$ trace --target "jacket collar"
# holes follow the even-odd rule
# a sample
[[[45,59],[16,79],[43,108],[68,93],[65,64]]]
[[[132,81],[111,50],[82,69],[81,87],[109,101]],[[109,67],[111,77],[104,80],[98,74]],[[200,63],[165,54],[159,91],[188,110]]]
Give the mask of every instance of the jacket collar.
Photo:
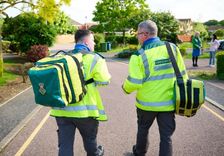
[[[150,38],[146,40],[145,40],[142,46],[143,49],[146,45],[147,45],[154,42],[159,41],[160,41],[160,38],[158,37],[152,37],[154,38]]]
[[[85,50],[89,52],[92,50],[88,49],[90,48],[85,45],[86,44],[77,43],[74,48],[76,53],[77,52],[78,52],[82,50]]]

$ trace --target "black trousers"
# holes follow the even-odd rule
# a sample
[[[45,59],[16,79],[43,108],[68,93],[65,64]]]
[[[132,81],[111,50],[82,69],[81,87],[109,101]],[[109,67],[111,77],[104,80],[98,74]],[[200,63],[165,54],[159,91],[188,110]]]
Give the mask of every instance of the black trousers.
[[[98,156],[97,142],[96,137],[97,139],[97,134],[99,122],[96,120],[92,118],[61,118],[57,117],[56,120],[58,127],[58,138],[59,156],[72,156],[74,155],[73,148],[75,136],[76,127],[78,129],[82,137],[84,145],[85,151],[87,152],[87,156]]]
[[[153,123],[153,122],[156,117],[159,129],[160,137],[160,145],[159,156],[172,156],[172,142],[171,137],[175,130],[175,117],[174,112],[154,112],[141,110],[137,108],[138,128],[136,144],[136,154],[139,156],[145,156],[146,153],[148,148],[149,143],[148,140],[148,135],[149,129]]]

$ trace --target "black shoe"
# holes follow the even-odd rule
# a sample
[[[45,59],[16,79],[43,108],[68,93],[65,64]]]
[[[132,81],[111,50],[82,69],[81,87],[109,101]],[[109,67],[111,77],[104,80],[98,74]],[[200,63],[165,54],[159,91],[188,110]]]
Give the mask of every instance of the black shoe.
[[[134,156],[137,156],[136,149],[136,145],[133,145],[132,151]]]
[[[104,150],[103,146],[100,145],[96,148],[98,148],[98,156],[103,156],[104,154]]]

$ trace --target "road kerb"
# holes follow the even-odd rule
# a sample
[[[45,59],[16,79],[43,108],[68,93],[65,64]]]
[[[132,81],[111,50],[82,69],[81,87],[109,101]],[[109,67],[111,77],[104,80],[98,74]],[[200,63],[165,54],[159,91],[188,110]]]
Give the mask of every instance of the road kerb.
[[[218,103],[211,99],[207,97],[205,97],[205,100],[209,102],[210,103],[223,111],[224,111],[224,106]]]

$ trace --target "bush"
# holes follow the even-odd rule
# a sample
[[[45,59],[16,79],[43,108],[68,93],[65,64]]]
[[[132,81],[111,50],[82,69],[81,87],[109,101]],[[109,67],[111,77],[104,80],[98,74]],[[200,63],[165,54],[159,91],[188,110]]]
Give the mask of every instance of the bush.
[[[47,24],[44,20],[33,13],[23,13],[13,18],[9,18],[5,20],[4,25],[3,23],[2,34],[3,38],[10,41],[14,41],[19,43],[19,48],[21,52],[27,52],[33,44],[34,45],[46,45],[51,46],[56,36],[56,32],[54,29],[53,25],[49,24]]]
[[[135,37],[127,37],[126,43],[133,44],[138,44],[138,39]]]
[[[94,40],[96,44],[95,46],[95,50],[97,51],[101,51],[101,43],[105,42],[105,38],[104,34],[99,33],[95,33],[97,34],[94,34]]]
[[[30,49],[27,53],[27,57],[29,61],[34,62],[35,62],[47,56],[49,56],[49,51],[47,46],[45,45],[35,45],[30,48]]]
[[[19,51],[19,43],[14,41],[12,41],[9,47],[9,49],[13,52],[19,53],[20,49]]]
[[[216,55],[217,59],[217,72],[216,70],[217,74],[218,79],[223,80],[224,80],[224,51],[220,52],[219,51]]]
[[[3,53],[10,53],[12,51],[9,49],[11,42],[9,41],[2,41],[2,49]]]
[[[187,49],[183,47],[180,48],[180,54],[181,52],[182,56],[185,56],[187,53]]]
[[[120,58],[130,58],[134,51],[132,51],[129,49],[124,49],[123,51],[117,54],[117,57]]]

